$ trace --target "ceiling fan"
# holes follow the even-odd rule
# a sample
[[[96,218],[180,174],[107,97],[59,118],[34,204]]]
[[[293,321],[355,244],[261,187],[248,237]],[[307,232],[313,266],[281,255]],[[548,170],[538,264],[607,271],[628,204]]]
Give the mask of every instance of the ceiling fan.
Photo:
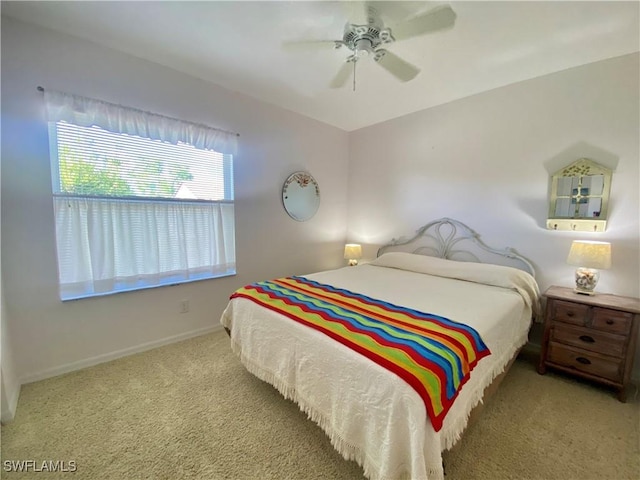
[[[423,14],[411,17],[391,27],[385,25],[382,16],[393,8],[393,2],[382,2],[364,1],[364,5],[366,17],[366,24],[346,23],[342,40],[329,40],[288,42],[284,45],[290,47],[332,45],[336,50],[345,47],[351,52],[347,58],[344,64],[330,83],[330,88],[339,88],[345,85],[353,68],[353,88],[355,92],[355,69],[357,62],[371,56],[375,62],[403,82],[411,81],[421,70],[383,47],[398,41],[453,27],[457,15],[450,6],[446,5],[436,7]]]

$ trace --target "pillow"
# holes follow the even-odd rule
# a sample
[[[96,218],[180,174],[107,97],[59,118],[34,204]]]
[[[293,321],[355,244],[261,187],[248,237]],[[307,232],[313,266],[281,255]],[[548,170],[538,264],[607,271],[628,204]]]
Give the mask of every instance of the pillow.
[[[394,268],[421,273],[511,289],[517,291],[536,316],[540,313],[539,296],[540,298],[539,287],[531,274],[513,267],[472,262],[462,262],[423,255],[400,252],[393,252],[384,254],[368,264],[383,267]]]

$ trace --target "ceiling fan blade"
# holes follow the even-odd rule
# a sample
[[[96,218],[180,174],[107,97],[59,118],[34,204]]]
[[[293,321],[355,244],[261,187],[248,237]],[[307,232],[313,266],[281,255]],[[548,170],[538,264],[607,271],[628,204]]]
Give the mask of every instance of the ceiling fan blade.
[[[376,26],[379,28],[383,28],[384,24],[381,18],[377,5],[378,2],[368,1],[364,1],[363,3],[366,22],[369,25]]]
[[[395,23],[405,19],[412,14],[412,7],[414,3],[418,3],[420,2],[388,1],[377,1],[366,3],[373,3],[378,15],[382,16],[388,22]]]
[[[392,35],[397,40],[402,40],[432,32],[453,27],[455,23],[456,15],[452,8],[446,4],[435,8],[426,13],[401,23],[391,28]]]
[[[374,60],[380,65],[401,81],[406,82],[413,79],[420,71],[418,68],[405,61],[396,55],[384,49],[380,49],[375,52]]]
[[[353,62],[345,62],[342,66],[336,75],[333,79],[330,84],[330,88],[340,88],[345,85],[352,71],[353,66]]]
[[[283,50],[292,51],[297,51],[320,50],[334,49],[339,47],[336,45],[342,45],[343,42],[340,40],[301,40],[299,41],[287,41],[282,43]]]

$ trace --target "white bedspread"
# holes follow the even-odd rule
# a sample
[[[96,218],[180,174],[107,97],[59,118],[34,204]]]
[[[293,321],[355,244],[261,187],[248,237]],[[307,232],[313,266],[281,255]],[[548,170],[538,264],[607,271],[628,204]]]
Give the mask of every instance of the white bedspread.
[[[372,480],[427,479],[443,479],[441,452],[452,447],[462,434],[472,408],[480,402],[484,390],[504,369],[517,350],[526,343],[533,308],[537,303],[537,286],[532,278],[528,287],[523,289],[477,283],[479,279],[463,280],[424,273],[422,268],[406,270],[402,264],[407,258],[385,265],[384,255],[378,265],[370,264],[307,275],[311,279],[470,325],[479,332],[492,354],[479,362],[451,408],[440,431],[435,432],[428,419],[424,403],[418,394],[400,378],[382,367],[319,332],[241,298],[231,300],[220,321],[230,330],[232,347],[250,372],[274,386],[286,397],[296,402],[329,436],[333,445],[345,458],[354,460],[363,467],[365,475]]]

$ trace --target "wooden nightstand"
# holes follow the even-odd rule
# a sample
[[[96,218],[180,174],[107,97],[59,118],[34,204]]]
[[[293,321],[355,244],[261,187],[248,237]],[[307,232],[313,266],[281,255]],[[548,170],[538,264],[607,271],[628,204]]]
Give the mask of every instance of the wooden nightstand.
[[[618,399],[622,402],[626,402],[626,387],[629,383],[640,321],[640,299],[606,294],[597,294],[593,296],[577,294],[570,288],[552,286],[543,294],[547,299],[541,355],[537,373],[544,374],[549,367],[614,387],[618,390]]]

